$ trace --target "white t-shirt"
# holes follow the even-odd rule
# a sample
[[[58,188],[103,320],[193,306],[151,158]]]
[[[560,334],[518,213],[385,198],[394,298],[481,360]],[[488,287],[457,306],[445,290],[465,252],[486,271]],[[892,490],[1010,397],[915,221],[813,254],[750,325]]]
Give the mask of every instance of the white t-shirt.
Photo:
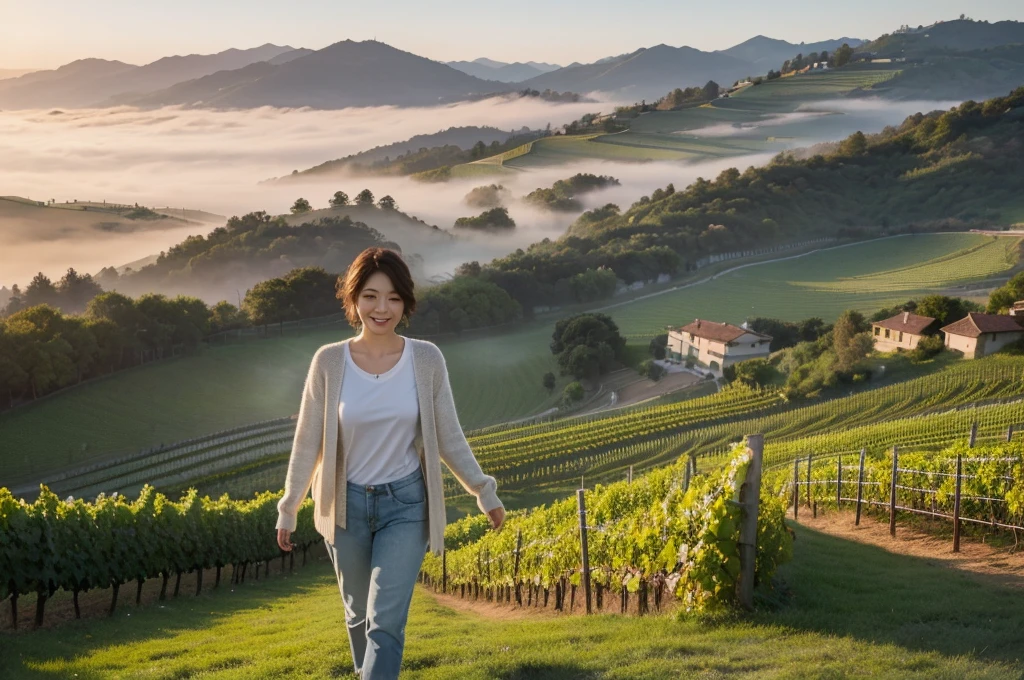
[[[344,344],[346,366],[339,406],[347,481],[359,484],[381,484],[404,477],[420,467],[419,457],[414,444],[419,413],[419,409],[411,353],[411,343],[406,338],[401,358],[389,371],[375,376],[359,367],[351,357],[348,343]]]

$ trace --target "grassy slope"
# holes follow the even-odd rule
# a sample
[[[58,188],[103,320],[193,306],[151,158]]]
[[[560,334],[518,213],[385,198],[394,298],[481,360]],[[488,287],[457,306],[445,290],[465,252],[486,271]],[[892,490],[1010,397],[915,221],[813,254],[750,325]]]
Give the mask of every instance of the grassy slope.
[[[890,78],[899,71],[888,65],[866,65],[835,71],[800,75],[745,88],[728,99],[717,100],[709,105],[676,111],[650,112],[633,120],[629,131],[617,134],[545,138],[535,141],[530,153],[505,162],[505,166],[523,169],[567,163],[587,158],[606,160],[634,161],[655,160],[667,161],[682,160],[694,161],[779,151],[800,143],[800,139],[773,140],[769,138],[794,134],[795,129],[807,140],[826,138],[839,121],[829,116],[804,122],[797,126],[760,126],[746,133],[707,137],[686,133],[711,126],[755,123],[767,115],[793,112],[803,104],[841,97],[849,92]],[[849,132],[837,131],[833,136],[845,136]]]
[[[340,330],[210,349],[198,357],[182,358],[116,375],[0,416],[4,471],[0,484],[12,484],[31,479],[42,471],[97,460],[159,444],[297,412],[300,390],[311,356],[320,345],[348,337]],[[963,233],[901,237],[808,255],[803,258],[745,268],[706,283],[606,310],[626,335],[656,334],[668,324],[683,324],[696,316],[740,323],[749,315],[795,320],[818,315],[829,321],[849,307],[870,311],[953,283],[959,271],[955,261],[919,269],[927,274],[918,286],[909,285],[905,272],[886,276],[885,272],[936,259],[991,238]],[[508,334],[438,343],[446,355],[461,422],[466,429],[529,415],[549,408],[554,400],[541,385],[540,377],[549,370],[557,372],[556,363],[547,349],[553,323],[536,321]],[[852,290],[836,290],[838,278],[872,276],[856,280]],[[632,345],[647,345],[646,337],[632,341]]]
[[[1020,592],[917,558],[894,555],[874,547],[852,543],[796,525],[795,557],[780,572],[791,590],[788,603],[774,612],[764,606],[747,619],[709,624],[662,615],[641,618],[604,613],[590,618],[540,615],[520,618],[487,617],[451,609],[419,586],[414,596],[407,636],[403,678],[418,679],[657,679],[674,677],[801,678],[889,677],[894,678],[1019,678],[1024,671],[1024,655],[1019,632],[1024,616],[1016,605]],[[195,598],[186,596],[140,610],[123,602],[112,619],[83,620],[50,630],[4,636],[0,676],[24,678],[162,678],[343,677],[352,671],[338,588],[330,564],[323,560],[287,578],[276,576]]]
[[[971,247],[983,244],[988,237],[969,234],[927,234],[892,238],[838,248],[795,259],[748,267],[720,277],[706,284],[669,293],[607,311],[628,333],[655,333],[667,323],[681,324],[697,317],[738,323],[753,315],[795,320],[815,316],[830,320],[848,308],[870,311],[954,284],[958,277],[975,278],[974,270],[960,268],[959,258],[907,270],[910,265],[928,263],[952,252],[964,250],[963,261],[977,263],[978,252],[968,252]],[[1003,271],[1011,265],[1002,259],[1007,239],[999,239],[986,251]],[[984,270],[991,271],[995,266],[987,262]]]

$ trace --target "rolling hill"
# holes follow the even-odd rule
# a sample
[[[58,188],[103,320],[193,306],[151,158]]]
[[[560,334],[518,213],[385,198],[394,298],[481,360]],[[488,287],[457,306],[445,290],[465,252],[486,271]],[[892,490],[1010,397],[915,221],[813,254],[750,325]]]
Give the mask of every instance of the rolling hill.
[[[968,51],[1024,43],[1024,22],[1004,21],[993,23],[966,19],[943,22],[906,32],[888,34],[861,46],[858,51],[870,53],[877,57],[904,57],[909,59],[925,57],[943,51]]]

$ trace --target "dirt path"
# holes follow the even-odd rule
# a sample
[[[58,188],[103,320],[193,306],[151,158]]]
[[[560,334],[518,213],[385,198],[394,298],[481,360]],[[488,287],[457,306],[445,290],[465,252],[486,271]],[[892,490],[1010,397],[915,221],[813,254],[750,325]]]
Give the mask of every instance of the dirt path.
[[[837,512],[820,513],[817,518],[802,514],[796,523],[836,537],[878,547],[894,554],[926,559],[935,564],[962,571],[990,583],[994,582],[1006,586],[1024,589],[1024,549],[1011,553],[1008,547],[994,547],[974,537],[962,537],[960,553],[952,553],[952,539],[898,524],[895,538],[890,536],[888,521],[883,522],[867,515],[862,516],[861,526],[855,526],[853,512]]]

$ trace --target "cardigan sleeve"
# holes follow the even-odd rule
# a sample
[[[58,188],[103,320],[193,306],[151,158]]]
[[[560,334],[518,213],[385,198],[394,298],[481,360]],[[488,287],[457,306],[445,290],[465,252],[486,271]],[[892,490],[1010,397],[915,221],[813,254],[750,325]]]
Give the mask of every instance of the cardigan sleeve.
[[[322,447],[324,423],[325,391],[323,372],[320,370],[319,361],[321,353],[319,350],[313,357],[304,385],[296,429],[285,482],[285,493],[277,505],[279,516],[276,528],[294,531],[296,527],[298,510],[309,490],[316,465],[319,459]]]
[[[439,368],[434,383],[434,408],[440,457],[467,491],[476,497],[477,505],[483,513],[503,506],[496,493],[497,484],[494,477],[484,474],[467,441],[459,421],[443,355],[438,348],[437,353]]]

